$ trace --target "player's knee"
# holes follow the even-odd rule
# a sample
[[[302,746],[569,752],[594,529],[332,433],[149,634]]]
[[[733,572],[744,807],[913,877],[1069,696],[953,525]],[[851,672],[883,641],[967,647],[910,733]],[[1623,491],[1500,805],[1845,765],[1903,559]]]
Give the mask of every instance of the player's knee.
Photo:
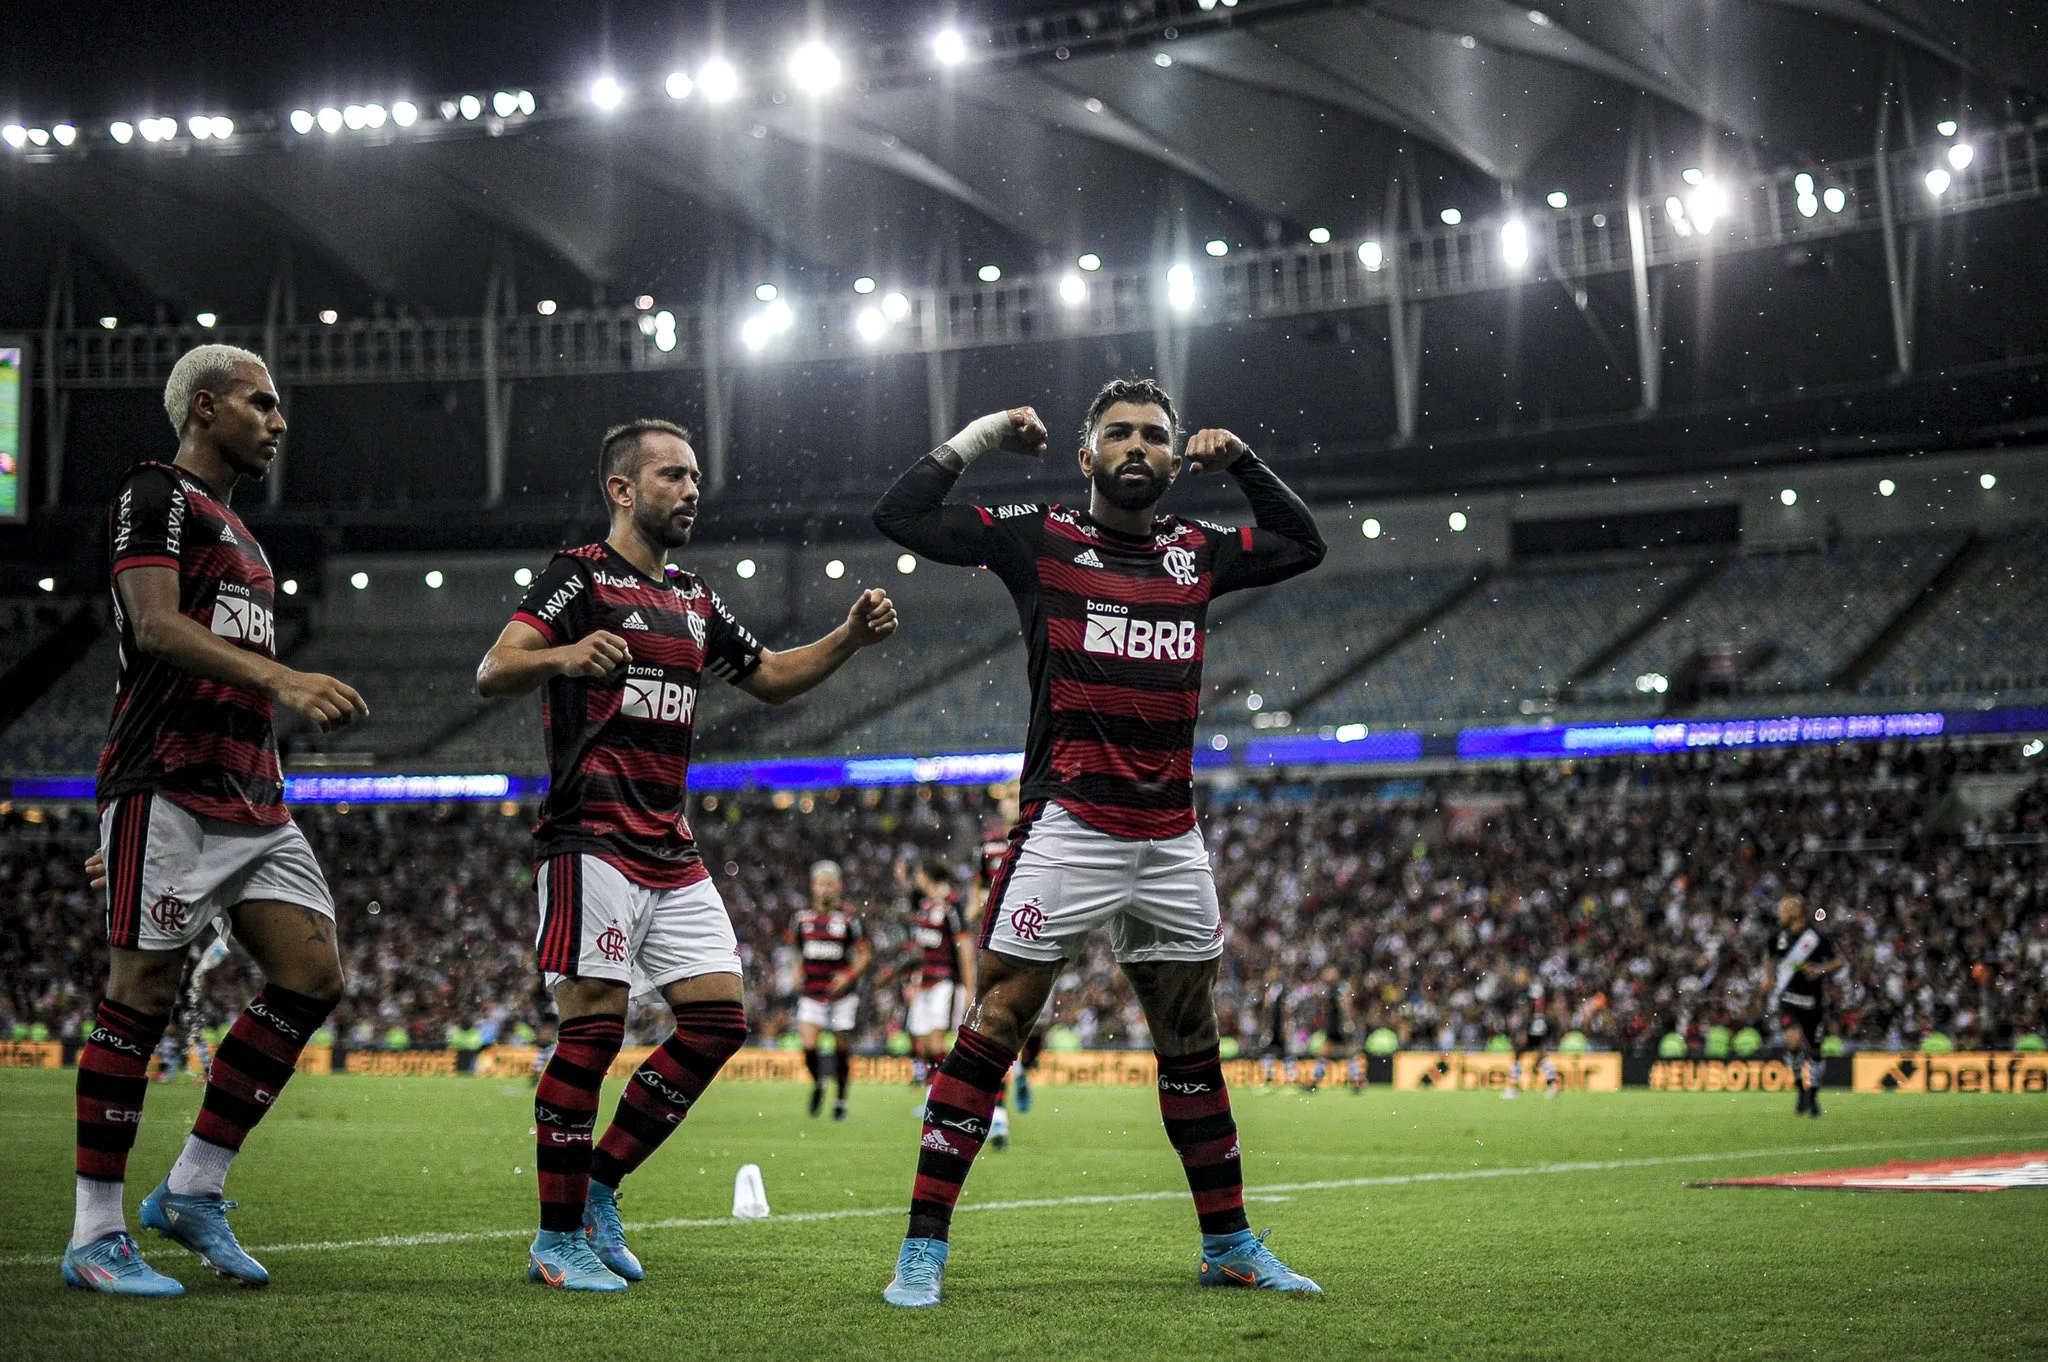
[[[109,1000],[150,1016],[167,1016],[175,1007],[182,978],[184,958],[181,954],[148,952],[117,951],[110,970],[106,996]]]
[[[287,986],[331,1008],[340,1002],[346,991],[346,977],[339,960],[331,960],[309,970]]]

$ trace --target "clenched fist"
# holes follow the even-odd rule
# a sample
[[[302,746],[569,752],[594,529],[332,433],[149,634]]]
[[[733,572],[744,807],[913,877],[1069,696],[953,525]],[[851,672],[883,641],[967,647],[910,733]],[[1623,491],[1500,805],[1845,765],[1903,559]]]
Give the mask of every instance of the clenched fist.
[[[851,639],[856,647],[866,647],[880,642],[895,632],[898,623],[894,605],[882,588],[870,588],[862,592],[848,612],[846,624]]]
[[[1196,474],[1225,471],[1250,450],[1247,444],[1228,430],[1217,428],[1199,430],[1187,443],[1184,454]]]
[[[369,712],[367,704],[355,690],[331,676],[281,669],[281,675],[270,684],[270,693],[277,702],[310,720],[323,732],[345,727],[359,717],[366,717]]]
[[[630,649],[624,638],[600,629],[571,644],[555,649],[557,671],[560,676],[577,679],[594,679],[606,676],[632,660]]]

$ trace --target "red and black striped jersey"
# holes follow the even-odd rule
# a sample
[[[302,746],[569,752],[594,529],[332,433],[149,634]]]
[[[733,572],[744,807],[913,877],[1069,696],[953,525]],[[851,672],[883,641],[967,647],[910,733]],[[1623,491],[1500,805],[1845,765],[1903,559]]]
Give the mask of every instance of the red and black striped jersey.
[[[857,944],[865,939],[865,930],[859,915],[841,907],[828,910],[807,907],[796,914],[790,934],[798,946],[802,964],[802,989],[804,997],[818,1001],[832,1001],[831,982],[851,959]]]
[[[97,797],[101,807],[129,793],[156,792],[193,813],[245,825],[280,825],[288,821],[270,696],[261,692],[206,679],[141,651],[117,587],[112,594],[120,647],[120,667],[112,719],[98,767]],[[179,573],[179,611],[238,648],[275,658],[275,582],[266,556],[243,522],[205,482],[175,465],[152,461],[138,464],[126,475],[110,507],[111,582],[133,567],[166,567]]]
[[[914,917],[914,938],[920,953],[919,985],[924,987],[961,980],[956,941],[967,929],[957,896],[947,893],[934,897],[919,896]]]
[[[655,888],[681,887],[707,878],[686,814],[688,771],[698,690],[706,673],[737,685],[759,666],[763,646],[697,577],[678,570],[666,581],[646,576],[605,543],[558,552],[512,617],[540,632],[550,646],[562,646],[602,629],[627,641],[632,661],[605,678],[551,678],[543,691],[543,726],[551,784],[534,830],[538,859],[569,853],[598,855],[636,883]]]
[[[893,540],[941,563],[984,566],[998,575],[1013,595],[1027,643],[1032,705],[1020,794],[1026,805],[1051,799],[1096,830],[1134,840],[1172,837],[1193,828],[1192,753],[1199,702],[1208,603],[1225,592],[1282,581],[1318,564],[1325,549],[1306,508],[1263,463],[1247,453],[1230,467],[1253,504],[1257,527],[1232,528],[1169,516],[1155,519],[1148,535],[1131,536],[1097,524],[1083,511],[1047,505],[967,506],[942,504],[957,475],[931,455],[905,473],[875,509],[875,524]]]

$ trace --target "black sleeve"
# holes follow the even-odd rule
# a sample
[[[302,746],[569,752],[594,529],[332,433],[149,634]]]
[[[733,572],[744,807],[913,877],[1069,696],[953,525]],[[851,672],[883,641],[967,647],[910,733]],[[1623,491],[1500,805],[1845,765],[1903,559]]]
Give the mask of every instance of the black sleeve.
[[[1042,505],[989,507],[945,503],[959,475],[928,453],[903,474],[875,506],[872,523],[889,539],[932,561],[958,566],[987,566],[1006,582],[1035,566],[1035,547],[1028,538],[1028,531],[1042,523]]]
[[[737,685],[758,669],[762,659],[763,648],[755,634],[733,616],[715,592],[709,592],[710,611],[705,644],[705,671]]]
[[[176,476],[160,466],[136,468],[124,481],[115,501],[112,523],[112,573],[117,576],[128,567],[163,566],[176,570],[180,567],[182,525],[186,514],[185,493]]]
[[[1277,583],[1312,569],[1323,560],[1327,548],[1305,503],[1256,455],[1248,452],[1231,465],[1229,473],[1237,479],[1251,505],[1256,525],[1240,529],[1218,547],[1212,595]]]
[[[541,633],[550,647],[557,647],[577,641],[591,630],[591,584],[581,562],[567,555],[557,555],[534,583],[514,613],[513,619],[528,624]]]

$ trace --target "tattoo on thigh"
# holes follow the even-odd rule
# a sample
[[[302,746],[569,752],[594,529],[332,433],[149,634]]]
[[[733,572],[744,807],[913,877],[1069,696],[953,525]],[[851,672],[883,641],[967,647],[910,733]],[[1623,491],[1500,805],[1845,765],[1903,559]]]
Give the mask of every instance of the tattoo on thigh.
[[[305,919],[308,930],[307,944],[326,944],[330,941],[326,919],[315,911],[302,906],[299,910]]]

